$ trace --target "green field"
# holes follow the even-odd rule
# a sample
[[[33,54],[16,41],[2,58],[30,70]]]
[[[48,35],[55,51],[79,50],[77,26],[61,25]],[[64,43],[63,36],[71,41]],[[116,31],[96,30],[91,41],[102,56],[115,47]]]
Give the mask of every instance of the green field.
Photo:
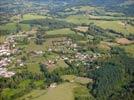
[[[97,8],[90,6],[80,6],[80,9],[78,10],[82,11],[86,11],[89,10],[87,11],[92,10],[98,9]]]
[[[28,94],[23,96],[23,97],[16,99],[17,100],[23,100],[25,97],[25,100],[31,100],[29,99],[34,100],[30,98],[37,98],[45,94],[46,92],[46,90],[43,90],[37,89],[35,90],[34,90]]]
[[[0,30],[9,30],[13,31],[16,30],[16,23],[8,23],[4,25],[2,25],[0,26]]]
[[[134,33],[134,27],[130,25],[126,25],[126,26],[120,21],[93,21],[95,24],[105,29],[112,29],[118,32],[127,33],[125,34]]]
[[[38,19],[42,19],[47,18],[45,16],[34,14],[26,14],[24,15],[23,16],[23,20],[31,20]]]
[[[38,98],[32,100],[74,100],[73,93],[73,88],[77,86],[76,84],[66,83],[62,83],[64,84],[59,85],[55,88],[49,88],[46,94],[39,97],[40,98]]]
[[[41,73],[39,65],[37,62],[32,62],[34,63],[29,63],[27,64],[27,68],[30,72],[35,73]]]
[[[17,26],[16,22],[11,22],[13,23],[8,23],[0,26],[0,30],[7,30],[11,32],[15,32],[17,28]],[[26,24],[19,24],[21,29],[21,31],[26,31],[30,30],[30,25]]]
[[[70,16],[65,19],[67,22],[71,22],[75,24],[87,24],[87,25],[91,23],[93,23],[98,26],[99,26],[105,29],[112,29],[118,32],[121,32],[126,34],[133,33],[134,33],[134,27],[130,25],[126,25],[125,27],[124,23],[118,20],[119,21],[113,21],[99,20],[90,20],[88,16],[77,15],[75,16]],[[106,17],[105,15],[104,18]]]
[[[62,34],[60,35],[65,34],[63,35],[70,34],[75,34],[75,32],[70,30],[69,28],[65,28],[61,29],[57,29],[50,31],[45,32],[49,35],[59,35]]]
[[[4,30],[15,31],[17,27],[16,28],[16,24],[17,22],[15,21],[20,19],[20,17],[18,16],[13,16],[11,19],[12,22],[10,22],[6,24],[0,26],[0,30]],[[27,14],[23,15],[23,16],[21,20],[28,20],[41,19],[45,19],[46,17],[47,16],[43,16],[35,14]],[[26,31],[30,30],[30,25],[28,24],[19,24],[21,28],[22,31]]]
[[[83,24],[81,23],[89,24],[91,22],[89,21],[87,16],[77,15],[72,15],[68,17],[65,19],[65,21],[70,22],[76,24]]]
[[[49,88],[46,90],[34,90],[28,94],[20,98],[19,100],[23,100],[25,97],[25,100],[74,100],[73,92],[73,88],[77,87],[79,85],[75,84],[69,83],[64,83],[60,85],[59,85],[55,88]],[[32,98],[29,98],[30,97]]]
[[[57,88],[49,88],[46,90],[39,90],[41,89],[34,90],[28,94],[18,99],[19,100],[23,100],[25,97],[25,100],[74,100],[74,95],[78,95],[79,94],[81,95],[81,93],[85,93],[83,94],[82,95],[90,95],[88,96],[92,97],[89,93],[87,88],[79,84],[73,83],[69,83],[65,82],[67,83],[63,83],[57,86],[55,87]],[[78,94],[74,94],[75,91],[77,91],[77,93]],[[80,90],[78,91],[76,90]]]
[[[134,57],[134,44],[131,45],[123,46],[120,47],[123,48],[125,51],[126,52],[130,55],[128,56]]]
[[[83,84],[83,85],[86,84],[90,83],[91,82],[92,84],[92,80],[88,78],[80,77],[79,77],[72,75],[64,75],[63,74],[62,79],[66,81],[66,80],[71,82]]]

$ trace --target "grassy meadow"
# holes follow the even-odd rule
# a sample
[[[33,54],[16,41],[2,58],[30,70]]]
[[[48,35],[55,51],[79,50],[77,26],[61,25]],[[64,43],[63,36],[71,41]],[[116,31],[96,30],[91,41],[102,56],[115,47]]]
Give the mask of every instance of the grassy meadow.
[[[19,99],[19,100],[23,100],[25,97],[25,100],[74,100],[74,89],[79,88],[80,90],[81,91],[85,93],[88,93],[87,87],[86,89],[84,86],[74,83],[69,83],[65,82],[67,83],[63,83],[59,85],[58,84],[56,88],[48,88],[47,90],[43,90],[37,89],[39,90],[34,90],[27,95],[24,96]]]
[[[106,29],[110,29],[114,30],[118,32],[121,32],[127,35],[127,34],[134,33],[134,29],[133,26],[127,24],[126,26],[122,21],[119,20],[115,21],[98,20],[94,20],[89,18],[88,16],[77,15],[75,16],[70,16],[65,19],[67,22],[71,22],[75,24],[87,24],[87,25],[91,23],[95,23],[94,24],[101,27],[102,28]]]

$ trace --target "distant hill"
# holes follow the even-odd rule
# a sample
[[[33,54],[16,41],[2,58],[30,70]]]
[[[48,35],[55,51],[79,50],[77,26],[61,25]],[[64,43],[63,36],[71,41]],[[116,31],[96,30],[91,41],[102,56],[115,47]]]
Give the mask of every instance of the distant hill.
[[[62,3],[66,4],[65,3],[71,6],[84,5],[91,5],[98,6],[102,6],[107,10],[113,11],[122,12],[127,15],[133,15],[134,17],[134,0],[2,0],[1,2],[0,0],[0,5],[7,4],[7,3],[11,4],[9,3],[21,2],[19,1],[23,2],[27,1],[32,2],[41,3],[45,2],[43,3],[49,2],[53,3],[60,4],[61,7]]]
[[[2,0],[1,3],[6,2],[6,3],[9,2],[22,1],[27,1],[40,2],[61,2],[72,3],[70,4],[75,3],[73,4],[78,3],[82,3],[80,4],[85,3],[96,5],[110,6],[115,5],[124,4],[122,3],[131,4],[133,2],[134,4],[133,0]]]

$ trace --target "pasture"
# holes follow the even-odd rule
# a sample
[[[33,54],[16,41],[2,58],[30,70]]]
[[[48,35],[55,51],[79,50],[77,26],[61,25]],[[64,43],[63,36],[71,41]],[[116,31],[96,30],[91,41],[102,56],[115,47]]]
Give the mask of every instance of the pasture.
[[[23,100],[25,97],[25,100],[74,100],[73,89],[74,88],[78,86],[77,84],[68,83],[64,83],[59,85],[55,88],[48,88],[47,90],[43,90],[37,89],[39,90],[34,90],[28,94],[20,98],[19,100]]]
[[[17,29],[17,23],[15,22],[10,22],[12,23],[8,23],[0,26],[0,30],[6,30],[11,32],[15,32]],[[30,30],[30,25],[28,24],[19,24],[20,31],[26,31]]]
[[[23,19],[21,20],[31,20],[38,19],[42,19],[47,18],[45,16],[34,14],[25,14],[24,16],[23,14]]]
[[[46,34],[49,35],[62,35],[71,34],[75,34],[75,32],[70,30],[69,28],[65,28],[61,29],[56,29],[51,31],[47,31]]]
[[[115,31],[124,33],[126,35],[132,33],[134,33],[134,27],[130,25],[126,24],[125,26],[125,23],[119,20],[113,21],[100,20],[96,20],[90,19],[91,18],[87,16],[77,15],[75,16],[70,16],[65,19],[67,22],[71,22],[75,24],[81,25],[82,24],[87,24],[87,25],[91,23],[93,23],[98,26],[105,29],[110,29],[115,30]],[[104,18],[106,17],[105,15]],[[97,18],[99,18],[98,16]]]
[[[126,52],[127,52],[130,57],[134,57],[134,44],[130,44],[132,45],[121,46],[121,49],[122,47],[125,51]]]
[[[87,78],[83,77],[79,77],[72,75],[64,75],[60,77],[63,79],[63,80],[75,83],[79,83],[85,85],[89,83],[90,81],[92,84],[92,79]]]

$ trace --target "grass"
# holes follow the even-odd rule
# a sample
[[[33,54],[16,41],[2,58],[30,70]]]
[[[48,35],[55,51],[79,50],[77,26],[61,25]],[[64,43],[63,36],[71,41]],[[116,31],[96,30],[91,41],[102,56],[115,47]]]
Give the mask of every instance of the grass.
[[[87,83],[92,82],[92,80],[88,78],[81,77],[77,77],[75,80],[75,82],[82,84],[89,84]]]
[[[32,99],[35,100],[74,100],[73,92],[73,88],[78,86],[76,84],[68,83],[64,83],[60,85],[59,84],[56,88],[52,88],[48,89],[47,93],[46,94],[39,97],[40,98]]]
[[[45,32],[49,35],[53,35],[62,34],[75,34],[75,32],[70,30],[69,28],[65,28],[61,29],[57,29],[50,31]]]
[[[30,29],[30,25],[28,24],[20,24],[22,30],[27,31],[31,30]]]
[[[74,75],[64,75],[61,77],[63,80],[67,80],[70,81],[75,80],[76,76]]]
[[[12,96],[13,96],[18,93],[20,93],[26,89],[31,81],[29,80],[25,80],[23,81],[19,84],[18,85],[19,88],[15,89],[7,88],[3,89],[2,94],[3,97],[6,97],[7,100],[11,100]]]
[[[3,97],[6,97],[6,99],[10,100],[10,99],[13,95],[17,93],[17,89],[14,89],[6,88],[4,89],[3,89],[2,93],[1,93]]]
[[[71,22],[77,24],[83,24],[83,23],[88,25],[88,24],[92,23],[96,24],[96,25],[101,27],[105,29],[112,29],[118,32],[121,32],[126,34],[133,33],[134,33],[134,27],[130,25],[126,25],[126,27],[123,22],[122,24],[122,22],[118,20],[119,21],[112,21],[98,20],[89,20],[89,17],[87,16],[77,15],[75,16],[70,16],[65,19],[67,22]]]
[[[18,100],[25,100],[23,99],[27,100],[30,100],[30,98],[35,98],[39,97],[45,94],[46,92],[46,90],[43,90],[38,89],[34,90],[26,95],[25,95],[22,97],[15,99]],[[32,100],[33,99],[31,99],[31,100]]]
[[[16,23],[8,23],[0,26],[0,30],[8,30],[12,31],[16,30]]]
[[[40,86],[44,85],[44,80],[38,80],[40,81],[35,81],[34,83],[36,87],[40,87]]]
[[[99,50],[105,51],[109,51],[111,49],[107,44],[102,42],[103,43],[98,44],[97,47]]]
[[[94,97],[90,94],[88,89],[84,86],[82,86],[74,88],[74,96],[78,98],[82,97],[86,97],[91,98],[86,100],[94,100]]]
[[[17,22],[15,20],[20,18],[17,16],[15,16],[10,19],[13,21],[6,24],[0,26],[0,30],[4,30],[15,31],[17,27],[16,28],[16,24]],[[43,19],[47,17],[35,14],[26,14],[24,15],[23,16],[22,20],[30,20],[39,19]],[[30,25],[28,24],[20,24],[21,28],[23,31],[27,31],[30,30]]]
[[[127,52],[129,56],[134,57],[134,44],[131,45],[123,46],[120,47],[122,48],[126,51],[124,52]]]
[[[15,22],[11,22],[13,23],[8,23],[0,26],[0,30],[7,30],[12,32],[16,31],[17,27]],[[26,24],[19,24],[21,28],[22,31],[26,31],[30,30],[30,25]]]
[[[35,73],[41,73],[40,70],[40,68],[38,62],[34,62],[32,63],[28,63],[27,67],[30,72]]]
[[[54,48],[52,45],[52,41],[56,40],[58,40],[56,41],[61,40],[61,38],[50,38],[46,39],[46,41],[41,45],[36,45],[35,40],[31,40],[29,44],[25,46],[25,51],[29,52],[32,51],[46,51],[50,48],[54,49],[52,48]],[[18,46],[21,47],[23,46]]]
[[[56,63],[58,64],[56,64],[51,68],[48,69],[51,71],[52,71],[57,68],[62,67],[64,68],[69,66],[62,60],[60,60]]]
[[[25,97],[25,100],[74,100],[73,92],[73,88],[78,86],[77,85],[77,84],[68,83],[64,83],[59,85],[55,88],[48,88],[48,90],[43,90],[37,89],[39,90],[34,90],[28,94],[18,99],[19,100],[23,100]],[[30,97],[32,98],[29,98]]]
[[[30,20],[39,19],[43,19],[47,17],[35,14],[26,14],[24,15],[23,16],[23,20]]]
[[[29,100],[74,100],[74,95],[84,93],[81,95],[87,95],[91,96],[90,95],[87,88],[79,84],[75,83],[71,83],[65,82],[67,83],[63,83],[59,85],[55,88],[49,88],[46,90],[39,90],[41,89],[34,90],[28,94],[23,96],[24,97],[22,97],[17,100],[24,100],[22,99]],[[77,90],[76,89],[81,91],[76,91],[78,92],[74,94],[74,92]]]
[[[99,26],[105,29],[112,29],[118,32],[127,33],[125,34],[134,33],[134,27],[130,25],[124,26],[126,25],[122,25],[124,24],[120,21],[95,21],[94,23]]]
[[[75,24],[83,24],[81,23],[89,24],[90,23],[87,16],[77,15],[72,15],[70,16],[65,19],[67,22],[71,22]]]
[[[49,41],[47,41],[42,45],[36,45],[34,40],[31,40],[29,44],[27,45],[25,49],[27,52],[34,51],[34,50],[36,51],[40,50],[38,51],[44,51],[48,49],[49,45]]]
[[[80,9],[78,10],[82,11],[86,11],[89,10],[87,11],[91,10],[95,10],[97,8],[90,6],[80,6]]]
[[[17,19],[19,19],[18,16],[15,16],[10,19],[14,22],[10,22],[6,24],[0,26],[0,30],[4,30],[15,31],[17,27],[16,28],[16,23],[18,23],[14,20]],[[30,20],[39,19],[43,19],[47,17],[35,14],[25,14],[24,16],[23,14],[23,19],[21,20]],[[20,24],[21,27],[23,31],[28,31],[30,29],[30,25],[28,24]]]
[[[83,77],[79,77],[72,75],[63,75],[62,78],[63,80],[67,80],[71,82],[83,84],[84,85],[85,84],[89,84],[87,83],[92,82],[92,80],[88,78]]]

